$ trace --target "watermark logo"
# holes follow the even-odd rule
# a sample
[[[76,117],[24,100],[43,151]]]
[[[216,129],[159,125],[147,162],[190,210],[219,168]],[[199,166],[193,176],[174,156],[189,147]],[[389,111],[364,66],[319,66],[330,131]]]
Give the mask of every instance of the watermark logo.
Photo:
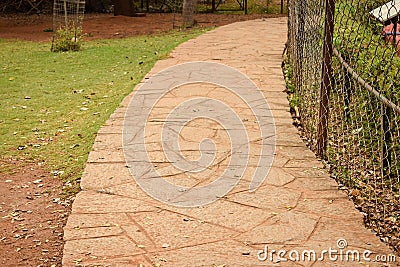
[[[296,262],[312,262],[321,261],[344,262],[378,262],[395,263],[397,259],[395,255],[391,254],[387,255],[375,255],[372,251],[368,250],[348,249],[348,244],[346,239],[338,239],[335,248],[331,247],[317,252],[316,250],[304,250],[300,251],[294,249],[289,251],[284,249],[278,250],[270,249],[266,244],[263,250],[258,250],[257,257],[259,261],[281,262],[285,262],[289,261]]]
[[[224,196],[236,186],[249,167],[252,173],[248,191],[254,191],[261,185],[267,176],[273,161],[275,146],[275,128],[272,114],[263,94],[247,76],[235,69],[222,64],[207,62],[190,62],[165,69],[148,79],[136,90],[126,112],[123,129],[123,144],[125,160],[134,179],[145,192],[154,198],[171,205],[185,207],[194,207],[206,205]],[[185,154],[188,151],[181,147],[181,143],[191,138],[185,136],[186,129],[193,129],[191,136],[201,135],[203,131],[211,130],[217,135],[222,131],[224,137],[213,141],[213,135],[207,135],[202,140],[198,140],[197,149],[199,153],[197,157]],[[195,176],[202,172],[218,175],[205,184],[199,183],[188,186],[177,184],[166,178],[181,174],[187,177]],[[222,158],[218,145],[226,141],[230,144],[228,150]],[[156,158],[159,153],[163,154],[163,158]],[[249,164],[256,157],[256,162]]]

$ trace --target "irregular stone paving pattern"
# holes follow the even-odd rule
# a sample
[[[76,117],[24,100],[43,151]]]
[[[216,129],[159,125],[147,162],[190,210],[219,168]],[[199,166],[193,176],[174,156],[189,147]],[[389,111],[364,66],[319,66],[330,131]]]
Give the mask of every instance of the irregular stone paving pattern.
[[[167,67],[186,62],[197,61],[219,62],[235,68],[247,75],[262,91],[272,111],[276,126],[276,154],[270,173],[262,186],[252,193],[247,191],[254,164],[250,165],[242,180],[229,194],[212,204],[197,208],[178,208],[156,201],[141,190],[135,182],[126,166],[122,145],[122,130],[125,112],[132,95],[128,96],[100,130],[88,160],[81,182],[82,191],[77,195],[72,208],[72,212],[64,229],[65,243],[63,261],[64,266],[251,266],[385,266],[381,263],[362,261],[357,262],[333,261],[326,256],[324,261],[295,261],[295,253],[290,261],[278,261],[277,257],[260,262],[256,254],[267,245],[269,250],[303,251],[314,250],[319,253],[330,248],[337,249],[337,239],[346,239],[348,246],[345,250],[373,251],[372,259],[378,254],[387,255],[393,253],[377,237],[363,226],[362,216],[343,192],[339,191],[336,183],[302,141],[297,130],[292,124],[281,66],[282,58],[287,32],[287,18],[276,18],[241,22],[218,28],[181,45],[172,52],[169,58],[159,61],[147,76],[151,76]],[[216,135],[211,129],[219,125],[201,127],[195,123],[187,127],[182,149],[188,153],[188,157],[196,157],[196,136]],[[165,98],[161,109],[151,115],[156,117],[174,107],[177,98],[183,100],[189,96],[183,92],[191,92],[195,95],[205,91],[216,96],[225,93],[217,88],[208,90],[200,87],[199,91],[193,87]],[[170,181],[189,186],[194,181],[179,173],[168,176]],[[223,159],[226,147],[224,133],[218,130],[216,142],[221,148],[216,155]],[[212,180],[213,175],[221,171],[217,168],[194,180],[206,184]],[[159,147],[153,146],[149,154],[153,160],[163,160],[163,154]],[[166,174],[174,171],[168,164],[161,165],[158,170]],[[224,97],[233,104],[235,97]],[[396,266],[395,262],[386,266]]]

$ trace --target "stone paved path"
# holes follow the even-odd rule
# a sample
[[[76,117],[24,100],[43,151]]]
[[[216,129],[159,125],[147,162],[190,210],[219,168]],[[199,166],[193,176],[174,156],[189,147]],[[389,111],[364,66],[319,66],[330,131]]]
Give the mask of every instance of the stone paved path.
[[[378,254],[386,255],[391,253],[377,237],[363,227],[362,216],[330,177],[321,164],[301,140],[291,118],[281,69],[282,53],[286,39],[286,18],[277,18],[236,23],[216,29],[181,45],[166,59],[158,62],[148,76],[149,77],[169,66],[192,61],[205,61],[222,63],[235,68],[247,75],[263,92],[272,112],[276,127],[276,148],[274,161],[268,177],[259,189],[251,193],[247,189],[257,162],[251,163],[237,186],[224,197],[211,204],[196,208],[181,208],[165,204],[154,199],[141,190],[130,174],[126,166],[122,144],[122,131],[125,113],[132,95],[128,96],[99,132],[81,181],[82,190],[77,196],[65,229],[64,266],[294,266],[384,266],[377,263],[367,262],[361,258],[360,262],[331,261],[326,253],[323,261],[300,261],[303,250],[315,250],[319,258],[323,250],[338,249],[337,240],[345,239],[348,245],[343,251],[356,250],[361,253],[365,250],[372,250],[371,260]],[[204,137],[214,138],[219,151],[215,154],[218,163],[203,174],[199,173],[191,177],[168,166],[156,137],[157,127],[165,118],[165,112],[174,108],[178,102],[194,96],[208,95],[218,99],[223,99],[239,113],[246,125],[253,148],[250,155],[250,162],[259,156],[260,143],[250,114],[246,112],[239,99],[216,86],[203,85],[189,86],[165,96],[150,117],[149,122],[150,157],[162,175],[172,182],[187,186],[207,184],[226,167],[227,136],[217,123],[198,120],[187,126],[182,132],[181,149],[189,159],[199,157],[197,144]],[[279,261],[276,255],[263,261],[258,260],[266,254],[257,254],[267,246],[270,251],[284,249],[288,252],[285,256],[289,261]],[[298,262],[294,250],[301,254]]]

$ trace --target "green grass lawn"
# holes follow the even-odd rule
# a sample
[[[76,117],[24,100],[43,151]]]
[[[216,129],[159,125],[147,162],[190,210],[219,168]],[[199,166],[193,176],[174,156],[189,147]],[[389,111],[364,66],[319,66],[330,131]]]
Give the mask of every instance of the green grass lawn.
[[[82,52],[51,53],[49,44],[6,40],[0,39],[0,141],[1,164],[0,172],[13,172],[12,168],[4,160],[11,157],[26,163],[34,162],[43,165],[48,171],[59,175],[64,182],[72,184],[72,191],[77,191],[77,181],[80,177],[97,132],[124,98],[152,67],[157,60],[167,56],[170,51],[179,44],[204,32],[204,28],[189,31],[173,32],[161,35],[145,36],[125,39],[93,41],[85,43]]]

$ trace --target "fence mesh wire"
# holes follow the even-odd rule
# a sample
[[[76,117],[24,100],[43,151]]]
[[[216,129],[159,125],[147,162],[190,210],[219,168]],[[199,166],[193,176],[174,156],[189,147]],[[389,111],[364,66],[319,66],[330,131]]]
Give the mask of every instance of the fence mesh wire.
[[[79,50],[82,34],[82,27],[83,19],[85,8],[85,0],[54,0],[53,13],[53,35],[52,50],[56,51]]]
[[[375,231],[382,239],[399,252],[400,246],[400,89],[400,24],[399,20],[400,8],[400,1],[362,0],[320,0],[288,0],[289,11],[288,60],[292,70],[292,78],[295,88],[290,102],[299,117],[304,136],[309,146],[327,160],[333,175],[343,189],[347,190],[357,208],[363,212],[366,225]],[[325,32],[331,16],[334,22],[332,58],[332,70],[323,65],[330,64],[324,53],[329,35]],[[324,103],[322,97],[324,90],[321,90],[324,74],[329,77],[328,102]],[[323,128],[318,129],[323,115],[328,115],[327,138],[323,138]],[[327,145],[322,153],[317,149],[325,141]],[[330,10],[329,2],[333,3]]]

